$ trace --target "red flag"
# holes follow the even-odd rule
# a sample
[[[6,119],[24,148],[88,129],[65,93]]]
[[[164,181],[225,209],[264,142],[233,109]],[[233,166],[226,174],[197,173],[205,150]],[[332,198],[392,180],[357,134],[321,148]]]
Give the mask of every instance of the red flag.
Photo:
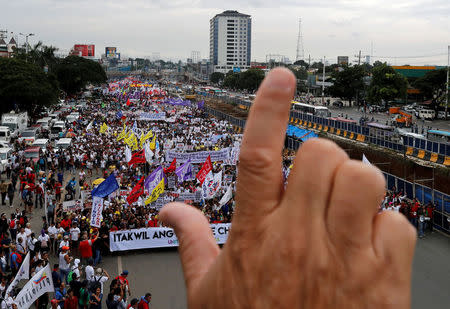
[[[130,100],[128,97],[126,104],[128,106],[132,105],[131,104]]]
[[[144,187],[143,185],[144,181],[144,177],[142,177],[127,197],[127,199],[126,199],[129,205],[130,205],[138,200],[139,196],[141,196],[144,192]]]
[[[199,181],[201,185],[204,181],[207,175],[211,170],[212,172],[212,165],[210,156],[208,156],[202,167],[197,174],[196,177]]]
[[[145,150],[143,149],[133,154],[130,161],[128,163],[129,166],[132,166],[133,164],[144,163],[146,162],[145,154]]]
[[[164,173],[167,173],[165,174],[172,172],[174,172],[176,169],[176,159],[175,157],[169,167],[164,169]]]

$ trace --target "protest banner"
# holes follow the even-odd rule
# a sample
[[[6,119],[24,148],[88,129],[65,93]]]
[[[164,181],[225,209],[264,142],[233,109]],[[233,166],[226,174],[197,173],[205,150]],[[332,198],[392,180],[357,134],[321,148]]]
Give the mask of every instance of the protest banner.
[[[206,160],[208,156],[211,156],[211,162],[222,161],[227,161],[229,158],[229,148],[225,148],[217,151],[204,151],[185,153],[173,151],[166,151],[166,155],[165,158],[166,162],[172,162],[176,157],[177,162],[182,163],[190,159],[192,163],[202,163]]]
[[[173,247],[177,247],[179,243],[173,229],[167,228],[143,228],[139,229],[123,230],[120,231],[110,232],[110,252],[119,251],[154,248]],[[217,244],[223,244],[226,242],[231,225],[230,223],[221,223],[210,225]]]
[[[63,210],[66,211],[70,211],[83,210],[83,205],[82,200],[69,200],[71,201],[67,201],[63,202]]]
[[[25,309],[30,308],[35,301],[43,294],[49,292],[54,292],[54,286],[52,278],[52,272],[50,268],[50,263],[34,275],[24,286],[15,299],[15,302],[18,308]]]
[[[146,121],[165,121],[166,119],[166,113],[164,112],[153,113],[145,112],[144,112],[139,115],[139,120]]]
[[[103,202],[103,198],[97,197],[93,197],[93,201],[91,213],[91,220],[90,224],[91,226],[100,228],[102,219]]]

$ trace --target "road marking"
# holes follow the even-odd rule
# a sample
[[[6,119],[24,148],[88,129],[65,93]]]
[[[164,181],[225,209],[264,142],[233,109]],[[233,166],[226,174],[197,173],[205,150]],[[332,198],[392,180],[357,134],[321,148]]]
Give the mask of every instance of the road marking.
[[[120,255],[118,255],[117,258],[118,274],[121,274],[122,272],[122,260]]]

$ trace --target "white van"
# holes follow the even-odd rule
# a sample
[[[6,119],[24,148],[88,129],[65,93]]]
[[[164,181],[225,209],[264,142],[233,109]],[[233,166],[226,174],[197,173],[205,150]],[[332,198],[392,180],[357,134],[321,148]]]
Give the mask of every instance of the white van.
[[[64,121],[56,121],[52,127],[50,131],[50,136],[49,134],[50,139],[56,139],[60,136],[59,135],[60,132],[64,132],[65,128],[65,124]]]
[[[9,128],[9,127],[4,126],[0,126],[0,141],[3,141],[9,143],[11,142],[11,132]]]
[[[72,139],[70,138],[62,138],[57,141],[56,140],[55,146],[55,150],[64,149],[66,149],[72,145]]]
[[[436,115],[434,110],[426,109],[422,109],[418,111],[418,117],[421,119],[425,119],[430,120],[434,119]]]
[[[41,119],[39,119],[36,123],[36,124],[40,124],[42,128],[43,129],[48,130],[50,126],[50,121],[53,119],[50,117],[45,117]]]
[[[11,149],[13,148],[0,148],[0,173],[3,173],[6,169],[6,165],[11,156],[13,150]]]
[[[45,154],[46,150],[46,149],[49,144],[49,139],[38,139],[34,141],[32,145],[34,147],[40,147]]]

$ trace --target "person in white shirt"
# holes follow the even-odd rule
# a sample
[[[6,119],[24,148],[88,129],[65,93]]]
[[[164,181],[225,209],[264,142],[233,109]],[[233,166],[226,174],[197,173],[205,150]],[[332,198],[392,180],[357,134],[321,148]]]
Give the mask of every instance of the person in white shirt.
[[[80,278],[81,276],[80,266],[78,265],[80,265],[80,261],[79,259],[75,259],[74,261],[74,265],[71,267],[71,271],[76,274],[77,278]]]
[[[95,282],[99,282],[101,286],[101,294],[103,294],[103,283],[110,279],[110,277],[106,270],[105,270],[101,268],[97,268],[95,277],[94,277],[93,281]]]
[[[79,228],[78,227],[76,222],[75,221],[72,225],[72,228],[70,228],[71,242],[71,246],[70,246],[74,254],[75,254],[78,252],[79,240],[79,236],[81,232]]]
[[[27,236],[23,227],[21,227],[20,232],[17,234],[16,239],[16,243],[20,244],[23,248],[24,249],[26,250],[26,246]],[[20,242],[19,240],[20,237]]]
[[[58,231],[53,221],[48,228],[48,231],[50,239],[50,250],[55,250],[55,240],[57,236],[58,232]]]
[[[42,249],[46,249],[50,247],[50,237],[45,232],[45,230],[42,230],[41,233],[41,235],[39,235],[38,240],[40,243],[41,250]]]
[[[88,261],[88,265],[85,267],[86,279],[89,282],[94,280],[94,275],[93,260],[91,257]]]

